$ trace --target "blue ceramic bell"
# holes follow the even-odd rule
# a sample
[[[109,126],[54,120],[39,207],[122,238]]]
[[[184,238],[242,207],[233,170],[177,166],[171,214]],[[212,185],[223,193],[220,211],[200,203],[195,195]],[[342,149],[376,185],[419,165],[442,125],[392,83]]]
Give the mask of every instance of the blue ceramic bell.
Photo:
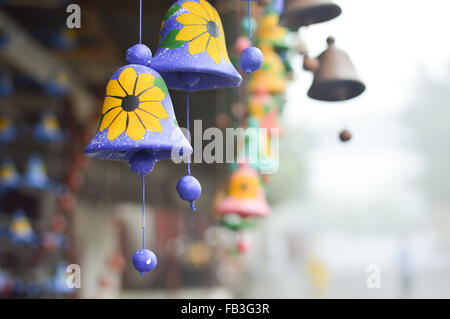
[[[15,243],[35,244],[37,238],[29,220],[25,214],[23,210],[19,210],[14,212],[9,230],[10,240]]]
[[[181,131],[176,120],[170,96],[164,80],[156,71],[149,67],[152,60],[152,53],[148,47],[141,44],[136,44],[127,51],[126,57],[129,64],[117,70],[113,75],[107,85],[100,125],[97,133],[85,150],[86,156],[101,159],[129,161],[130,170],[142,177],[143,204],[142,208],[143,240],[142,249],[137,251],[133,257],[133,264],[142,276],[153,269],[157,265],[156,256],[149,250],[145,248],[145,184],[144,177],[152,171],[156,162],[166,158],[172,158],[183,157],[192,153],[192,147]]]
[[[67,73],[63,71],[57,71],[52,74],[52,75],[47,81],[44,88],[47,93],[51,96],[55,97],[59,97],[63,96],[68,92],[70,85],[69,79]]]
[[[50,179],[47,174],[47,169],[45,164],[41,157],[34,155],[28,160],[25,174],[23,178],[23,184],[27,187],[43,190],[51,188],[52,183]]]
[[[147,47],[140,44],[129,49],[127,53],[127,60],[129,64],[117,70],[111,78],[107,86],[103,107],[101,122],[97,133],[85,150],[86,155],[93,158],[130,161],[136,154],[144,152],[155,162],[165,158],[177,157],[192,153],[192,148],[180,129],[176,120],[170,96],[163,78],[155,71],[148,66],[152,59],[151,50]]]
[[[163,77],[169,88],[192,92],[238,86],[243,79],[230,62],[227,51],[223,26],[217,10],[206,0],[177,0],[169,9],[164,17],[162,24],[159,47],[150,66],[158,71]]]
[[[47,143],[48,142],[52,143],[53,142],[61,142],[64,136],[59,124],[58,120],[56,116],[53,112],[47,111],[41,117],[39,123],[36,124],[33,131],[33,134],[36,140]]]
[[[13,161],[9,159],[7,159],[0,162],[0,193],[11,189],[15,189],[19,186],[20,182],[20,177],[15,166]]]
[[[177,0],[168,10],[164,17],[161,28],[159,47],[151,64],[152,68],[161,73],[169,88],[188,92],[187,99],[187,129],[189,133],[189,92],[193,92],[239,86],[242,81],[242,77],[236,70],[230,61],[227,50],[223,26],[217,10],[206,0]],[[201,185],[190,173],[190,164],[188,160],[188,175],[183,177],[177,184],[177,190],[180,197],[190,203],[191,209],[195,210],[194,204],[201,194]]]
[[[17,134],[17,130],[15,126],[13,125],[12,120],[8,115],[0,115],[0,143],[5,144],[7,144],[13,142]]]
[[[14,189],[17,188],[20,183],[20,177],[15,166],[13,161],[9,159],[5,159],[0,162],[0,192],[10,189]]]

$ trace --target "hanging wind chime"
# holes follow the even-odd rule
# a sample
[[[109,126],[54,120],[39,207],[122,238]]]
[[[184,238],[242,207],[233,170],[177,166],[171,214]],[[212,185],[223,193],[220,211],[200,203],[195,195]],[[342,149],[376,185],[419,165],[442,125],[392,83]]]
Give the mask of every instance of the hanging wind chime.
[[[241,55],[240,64],[243,70],[247,73],[251,73],[261,68],[262,67],[264,58],[261,50],[253,45],[252,34],[252,27],[251,22],[252,18],[251,11],[251,1],[261,1],[259,0],[239,0],[248,2],[248,25],[249,43],[249,47],[244,50]]]
[[[330,102],[338,102],[352,99],[360,95],[365,91],[366,87],[359,77],[354,66],[347,53],[335,46],[335,39],[330,36],[327,40],[328,48],[314,60],[317,67],[313,69],[314,75],[314,79],[311,87],[308,92],[309,97],[316,100]],[[339,133],[339,139],[344,143],[350,141],[353,135],[349,130],[345,129]]]
[[[152,60],[152,54],[149,48],[142,44],[142,0],[140,0],[139,43],[131,47],[126,54],[127,65],[117,70],[113,75],[107,85],[100,125],[98,131],[85,150],[87,156],[100,159],[128,161],[131,170],[142,177],[142,248],[133,254],[133,265],[142,275],[154,269],[157,263],[156,255],[151,251],[145,248],[145,176],[150,173],[158,161],[167,158],[178,158],[192,153],[192,147],[182,133],[177,123],[169,93],[164,80],[156,71],[149,67]]]
[[[206,0],[177,0],[168,10],[162,23],[159,47],[150,66],[161,74],[170,89],[186,91],[187,107],[186,113],[187,121],[187,131],[190,138],[189,125],[189,93],[194,92],[239,86],[243,79],[232,65],[228,56],[223,26],[217,10]],[[182,199],[190,202],[191,209],[195,212],[195,202],[201,194],[201,186],[197,179],[191,175],[189,156],[187,160],[188,168],[188,175],[181,178],[177,185],[177,192]]]

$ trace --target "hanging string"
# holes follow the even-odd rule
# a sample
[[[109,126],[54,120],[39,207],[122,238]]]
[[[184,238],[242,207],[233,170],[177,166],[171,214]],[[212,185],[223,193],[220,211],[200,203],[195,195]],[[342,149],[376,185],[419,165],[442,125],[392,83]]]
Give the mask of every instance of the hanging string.
[[[187,91],[186,96],[187,101],[186,102],[187,108],[186,112],[187,124],[187,129],[188,141],[191,143],[190,125],[190,120],[189,111],[190,107],[189,100],[190,100],[189,95],[189,91]],[[188,173],[189,177],[191,175],[190,160],[190,156],[189,154],[187,159],[188,167]]]
[[[141,175],[142,181],[142,249],[145,249],[145,175]]]
[[[250,46],[252,46],[252,33],[251,16],[251,0],[248,0],[248,15],[249,31],[249,36]]]
[[[139,44],[142,44],[142,0],[140,0],[139,18]]]

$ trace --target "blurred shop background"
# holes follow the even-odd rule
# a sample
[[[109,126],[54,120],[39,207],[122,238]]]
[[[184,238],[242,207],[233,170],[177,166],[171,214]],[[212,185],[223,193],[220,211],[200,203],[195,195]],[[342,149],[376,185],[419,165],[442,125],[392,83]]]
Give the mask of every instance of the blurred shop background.
[[[138,1],[98,0],[63,1],[59,0],[4,0],[0,2],[0,298],[450,298],[450,78],[450,48],[443,35],[450,27],[448,1],[375,0],[304,0],[252,2],[252,26],[255,44],[263,48],[265,56],[275,55],[274,61],[267,59],[260,72],[247,77],[239,67],[239,54],[248,44],[247,1],[210,0],[222,18],[230,60],[245,78],[241,87],[191,94],[191,119],[202,119],[202,127],[281,127],[278,171],[268,176],[258,175],[258,183],[272,212],[264,218],[250,218],[236,214],[217,214],[217,206],[233,188],[229,180],[240,168],[220,163],[193,163],[192,168],[203,189],[194,214],[175,191],[178,179],[185,174],[187,165],[165,160],[147,177],[147,244],[158,257],[158,267],[142,278],[130,262],[141,241],[141,186],[139,177],[130,171],[127,163],[88,159],[82,152],[98,128],[106,85],[114,71],[125,64],[125,51],[138,41]],[[319,73],[316,57],[333,45],[347,52],[366,91],[347,101],[325,102],[310,98],[307,93]],[[343,11],[327,22],[287,29],[278,24],[288,9],[295,10],[293,3],[315,6],[333,3]],[[162,20],[174,0],[143,0],[143,42],[156,52]],[[186,127],[185,93],[169,91],[180,127]],[[81,7],[81,29],[67,29],[67,7],[72,2]],[[81,266],[81,289],[68,289],[66,268],[70,263]],[[270,103],[258,100],[261,92],[270,94]],[[279,75],[282,89],[272,83]],[[330,68],[337,71],[340,59]],[[269,74],[279,63],[281,69]],[[350,140],[341,133],[351,133]]]

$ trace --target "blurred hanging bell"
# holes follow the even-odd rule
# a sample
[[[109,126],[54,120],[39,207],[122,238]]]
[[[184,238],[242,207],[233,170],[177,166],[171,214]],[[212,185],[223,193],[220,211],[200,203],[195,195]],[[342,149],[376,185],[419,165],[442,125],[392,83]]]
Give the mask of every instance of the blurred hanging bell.
[[[34,231],[29,220],[24,211],[20,210],[14,212],[10,226],[10,236],[11,240],[15,243],[19,243],[34,244],[37,239]]]
[[[130,161],[130,168],[136,173],[146,176],[152,169],[155,162],[165,158],[180,157],[192,152],[192,148],[177,124],[170,96],[163,78],[156,72],[148,66],[152,58],[150,49],[144,45],[138,44],[127,50],[127,60],[129,64],[117,70],[111,78],[107,86],[99,130],[85,150],[86,155],[93,158]]]
[[[238,86],[243,79],[231,63],[228,56],[223,26],[217,10],[206,0],[178,0],[169,8],[162,23],[159,47],[150,66],[159,72],[166,82],[169,88],[193,92],[197,91],[233,87]]]
[[[357,74],[355,69],[347,53],[335,47],[335,41],[333,37],[327,38],[328,48],[318,57],[319,67],[315,73],[314,81],[308,93],[310,98],[322,101],[342,101],[351,99],[358,96],[363,93],[366,87]]]
[[[236,171],[231,176],[229,184],[228,195],[219,202],[216,207],[216,211],[219,216],[222,216],[230,214],[237,214],[243,218],[252,217],[265,217],[270,214],[270,209],[267,203],[263,188],[261,187],[257,171],[246,163],[242,163]]]
[[[335,18],[340,15],[342,11],[340,7],[330,0],[286,0],[285,10],[281,18],[280,25],[281,25],[295,31],[301,27],[328,21]]]
[[[32,188],[44,190],[49,188],[53,184],[47,174],[47,168],[42,158],[34,154],[27,162],[26,171],[23,182],[25,186]]]
[[[20,183],[20,177],[16,168],[13,161],[10,159],[5,159],[0,162],[0,193],[7,190],[14,189],[18,187]]]
[[[52,111],[48,111],[43,113],[40,119],[39,123],[36,124],[34,128],[34,136],[36,140],[43,142],[62,142],[64,135],[61,129],[57,117]]]

